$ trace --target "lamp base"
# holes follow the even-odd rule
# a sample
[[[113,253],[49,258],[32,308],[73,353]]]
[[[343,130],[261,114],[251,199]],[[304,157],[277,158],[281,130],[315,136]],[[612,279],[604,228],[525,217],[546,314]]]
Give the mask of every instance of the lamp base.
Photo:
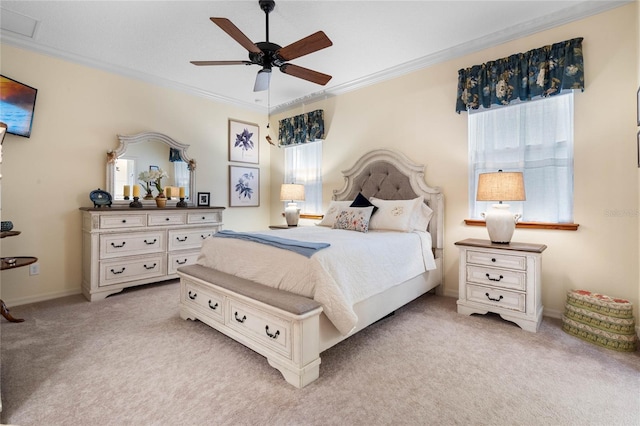
[[[296,203],[290,202],[285,209],[285,218],[288,226],[297,226],[298,224],[300,213],[300,209],[298,208]]]
[[[481,213],[481,216],[486,220],[486,226],[491,242],[498,244],[508,244],[510,241],[515,229],[516,222],[520,219],[521,215],[509,212],[509,204],[493,204],[490,211]]]

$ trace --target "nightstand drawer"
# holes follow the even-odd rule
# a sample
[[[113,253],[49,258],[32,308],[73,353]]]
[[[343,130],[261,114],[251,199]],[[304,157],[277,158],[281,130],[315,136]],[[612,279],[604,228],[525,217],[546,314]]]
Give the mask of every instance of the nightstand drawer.
[[[485,267],[468,265],[466,269],[467,281],[469,282],[496,287],[522,291],[526,291],[526,273],[508,270],[489,268]]]
[[[467,250],[467,263],[497,267],[498,268],[505,268],[521,270],[526,270],[526,257],[524,256],[497,254],[496,253]]]
[[[469,284],[467,284],[466,291],[467,289],[466,299],[471,302],[476,302],[485,305],[490,305],[507,309],[519,312],[525,312],[526,308],[526,298],[524,293],[519,293],[506,290]]]

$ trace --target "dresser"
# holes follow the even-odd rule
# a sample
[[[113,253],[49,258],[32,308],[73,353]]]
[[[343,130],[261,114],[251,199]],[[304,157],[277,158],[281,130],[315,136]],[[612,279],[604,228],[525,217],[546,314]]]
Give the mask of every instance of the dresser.
[[[542,254],[547,245],[512,242],[508,244],[494,244],[487,240],[475,239],[466,239],[455,243],[460,252],[458,313],[468,315],[475,313],[484,314],[491,312],[499,314],[503,319],[513,322],[526,331],[536,332],[542,319],[543,307],[541,301],[541,266]]]
[[[194,264],[198,257],[203,240],[221,229],[224,207],[195,207],[179,208],[173,207],[159,208],[150,206],[141,208],[117,207],[81,208],[82,216],[82,292],[89,301],[99,300],[129,287],[178,278],[177,267]]]

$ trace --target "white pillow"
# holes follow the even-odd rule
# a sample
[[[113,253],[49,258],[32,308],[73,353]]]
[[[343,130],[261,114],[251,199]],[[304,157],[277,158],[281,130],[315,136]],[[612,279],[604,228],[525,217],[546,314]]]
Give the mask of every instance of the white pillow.
[[[424,204],[424,199],[422,196],[411,200],[384,200],[373,197],[370,198],[371,203],[378,207],[376,214],[371,217],[369,229],[392,230],[404,232],[408,232],[413,230],[412,225],[412,221],[414,216],[414,212],[419,209],[420,204]]]
[[[328,208],[321,222],[317,224],[321,226],[333,227],[334,223],[335,223],[336,219],[343,208],[349,207],[353,201],[353,200],[349,201],[331,201]]]
[[[428,227],[430,221],[433,215],[433,210],[429,207],[423,202],[413,213],[413,217],[411,221],[411,229],[421,231],[426,231]]]
[[[369,228],[370,219],[374,208],[374,206],[370,206],[368,207],[347,207],[342,209],[338,215],[333,226],[334,229],[340,229],[357,231],[366,233]]]

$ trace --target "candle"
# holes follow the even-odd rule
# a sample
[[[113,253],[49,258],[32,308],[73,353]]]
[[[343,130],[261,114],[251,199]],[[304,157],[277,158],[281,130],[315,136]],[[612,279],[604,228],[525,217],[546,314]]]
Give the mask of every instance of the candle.
[[[185,189],[184,187],[180,187],[179,190],[179,198],[185,198]]]
[[[130,195],[130,185],[124,185],[124,195],[125,197],[129,197]]]
[[[171,187],[167,187],[165,193],[166,191],[166,196],[167,198],[171,198],[172,194],[171,189]]]
[[[139,197],[140,193],[140,189],[139,185],[135,184],[137,185],[133,185],[133,197]]]

